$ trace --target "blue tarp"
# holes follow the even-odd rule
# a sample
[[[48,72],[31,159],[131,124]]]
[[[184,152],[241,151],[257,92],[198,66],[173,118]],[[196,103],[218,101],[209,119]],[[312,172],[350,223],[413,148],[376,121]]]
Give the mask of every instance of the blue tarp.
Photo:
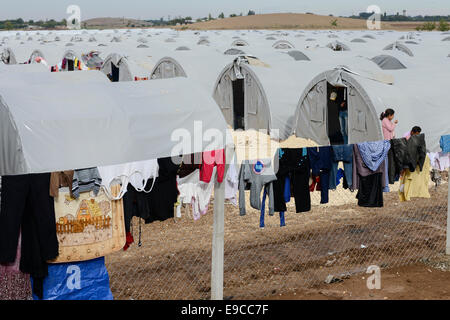
[[[105,264],[104,257],[96,259],[82,262],[49,265],[48,270],[49,275],[44,281],[43,293],[44,292],[43,300],[114,300],[109,285],[109,276]],[[36,296],[32,296],[34,300],[39,300]]]

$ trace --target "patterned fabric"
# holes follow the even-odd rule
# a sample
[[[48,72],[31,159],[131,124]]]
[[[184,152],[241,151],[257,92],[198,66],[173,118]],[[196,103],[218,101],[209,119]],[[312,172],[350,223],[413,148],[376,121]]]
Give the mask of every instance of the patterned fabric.
[[[386,158],[391,146],[390,141],[384,140],[385,141],[367,142],[357,144],[359,150],[364,163],[369,169],[373,171],[377,171],[382,163]]]
[[[12,264],[8,265],[0,265],[0,300],[31,300],[31,291],[30,276],[19,271],[19,266],[21,246],[20,247],[21,241],[19,237],[19,243],[17,251],[16,261]],[[0,202],[1,200],[1,176],[0,178]]]

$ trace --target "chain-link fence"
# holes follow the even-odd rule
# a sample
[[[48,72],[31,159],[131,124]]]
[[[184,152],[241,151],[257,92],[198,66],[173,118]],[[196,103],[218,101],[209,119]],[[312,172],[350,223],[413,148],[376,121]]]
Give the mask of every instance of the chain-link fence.
[[[422,259],[432,258],[445,252],[448,199],[448,174],[444,173],[443,184],[436,188],[430,185],[430,199],[416,198],[406,202],[399,202],[397,186],[393,186],[390,193],[384,193],[384,208],[365,208],[357,206],[356,194],[341,188],[330,192],[330,204],[320,205],[320,192],[311,193],[313,206],[311,212],[296,214],[294,198],[288,205],[285,227],[280,227],[279,215],[265,217],[265,229],[260,228],[260,212],[248,207],[246,216],[239,216],[239,209],[227,203],[225,209],[224,288],[224,298],[245,299],[257,299],[280,293],[287,293],[298,288],[311,287],[322,283],[327,279],[341,279],[354,274],[365,272],[369,266],[376,265],[385,268],[415,263]],[[187,212],[182,218],[142,226],[142,246],[138,247],[139,237],[139,223],[137,219],[133,220],[135,242],[129,249],[107,257],[107,266],[110,276],[111,288],[116,299],[209,299],[211,295],[211,253],[213,222],[213,210],[212,203],[208,213],[195,223]]]

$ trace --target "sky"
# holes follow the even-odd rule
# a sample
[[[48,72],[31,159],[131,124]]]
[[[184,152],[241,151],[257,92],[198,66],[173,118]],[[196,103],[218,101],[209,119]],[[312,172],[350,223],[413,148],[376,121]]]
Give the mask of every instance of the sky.
[[[246,15],[250,9],[258,14],[287,12],[300,13],[311,12],[317,14],[341,16],[346,16],[366,11],[367,7],[371,5],[378,5],[382,13],[386,12],[390,14],[401,13],[406,9],[408,15],[450,15],[450,0],[444,0],[355,0],[317,0],[313,1],[297,0],[162,0],[56,0],[41,0],[37,1],[27,0],[12,0],[1,6],[0,15],[0,20],[22,18],[27,21],[31,19],[36,20],[54,19],[60,20],[69,16],[66,12],[68,6],[74,4],[80,6],[82,20],[99,17],[122,17],[140,19],[156,19],[180,16],[190,16],[194,18],[207,17],[210,12],[213,17],[217,17],[222,12],[227,16],[233,13]]]

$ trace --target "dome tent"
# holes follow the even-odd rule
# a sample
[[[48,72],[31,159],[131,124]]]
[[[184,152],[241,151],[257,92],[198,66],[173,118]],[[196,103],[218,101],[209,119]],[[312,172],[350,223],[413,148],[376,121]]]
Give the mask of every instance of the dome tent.
[[[395,42],[383,48],[383,50],[397,50],[405,53],[410,56],[414,56],[413,52],[405,45],[399,42]]]
[[[350,51],[351,49],[347,45],[343,43],[338,41],[334,41],[326,45],[326,46],[334,51]]]
[[[359,38],[356,38],[350,41],[353,43],[367,43],[367,41],[363,39]]]
[[[17,64],[16,58],[14,53],[11,48],[6,48],[2,50],[1,57],[0,57],[2,62],[5,64]]]
[[[249,46],[248,42],[244,41],[246,40],[239,39],[234,41],[233,42],[231,45],[233,47]]]
[[[287,54],[293,58],[294,58],[295,61],[310,61],[310,58],[306,56],[303,52],[296,50],[292,50],[287,53]]]
[[[401,63],[398,59],[392,56],[388,55],[379,55],[370,59],[371,60],[378,65],[381,69],[386,70],[391,70],[406,69],[406,66]]]
[[[181,65],[174,59],[170,57],[164,57],[158,61],[153,69],[150,74],[150,79],[165,79],[177,77],[187,77],[185,72]]]
[[[102,66],[101,71],[102,72],[109,77],[112,82],[133,81],[140,79],[148,79],[151,71],[139,65],[134,61],[125,56],[116,53],[112,53],[106,57]]]
[[[226,55],[245,55],[245,52],[239,49],[235,48],[231,48],[227,50],[223,53]]]
[[[425,134],[427,149],[434,153],[439,151],[439,140],[441,136],[450,134],[450,128],[447,124],[450,115],[446,103],[446,93],[433,83],[436,81],[442,85],[450,85],[450,76],[445,73],[434,72],[432,76],[428,75],[419,68],[413,69],[393,70],[391,75],[374,71],[363,59],[354,59],[352,67],[340,67],[328,70],[319,74],[307,85],[300,98],[296,112],[294,133],[298,137],[311,139],[320,145],[329,145],[330,141],[327,130],[328,120],[326,111],[329,95],[328,85],[345,88],[348,95],[348,123],[349,145],[362,142],[384,140],[381,128],[380,114],[388,108],[393,108],[400,121],[395,131],[400,134],[409,130],[415,125],[419,125]],[[416,77],[419,73],[423,77]]]
[[[296,79],[291,75],[300,74],[287,71],[295,67],[290,59],[283,60],[274,58],[269,65],[252,56],[240,56],[224,68],[217,78],[214,88],[213,96],[220,108],[228,125],[235,130],[265,130],[273,139],[284,140],[289,137],[293,129],[295,109],[298,98],[298,85]]]
[[[171,139],[172,133],[181,127],[194,135],[196,121],[202,121],[204,133],[212,129],[219,130],[225,138],[226,126],[223,117],[210,96],[186,79],[181,78],[161,81],[151,81],[135,83],[111,83],[95,79],[100,74],[96,71],[75,74],[41,73],[32,76],[28,73],[16,73],[14,77],[0,72],[0,130],[2,130],[0,148],[0,175],[13,175],[42,173],[127,163],[172,156],[173,150],[179,146],[179,142]],[[195,144],[190,152],[201,152],[224,148],[225,141],[216,141],[215,146],[209,141],[202,140],[200,144]],[[66,99],[74,92],[84,92],[76,99]],[[77,77],[92,75],[94,79],[81,81]],[[66,81],[61,82],[61,76],[66,76]]]
[[[276,42],[275,42],[272,47],[276,49],[293,49],[296,47],[293,44],[286,40],[280,40]]]

